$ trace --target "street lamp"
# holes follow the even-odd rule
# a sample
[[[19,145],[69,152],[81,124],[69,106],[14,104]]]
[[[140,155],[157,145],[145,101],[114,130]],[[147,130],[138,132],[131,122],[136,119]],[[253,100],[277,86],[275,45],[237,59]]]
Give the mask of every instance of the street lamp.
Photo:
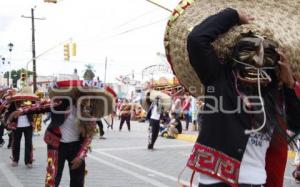
[[[8,86],[9,86],[9,82],[11,81],[9,81],[11,77],[11,54],[13,46],[14,46],[13,43],[10,42],[8,45],[9,50],[10,54],[10,61],[8,62],[9,66],[8,82]]]
[[[5,57],[2,56],[1,59],[2,61],[2,65],[5,65]],[[4,73],[3,75],[5,75],[5,70]],[[3,77],[4,79],[4,76]],[[3,83],[3,82],[2,81],[2,83]]]
[[[9,50],[9,52],[12,52],[12,49],[14,45],[12,44],[14,43],[10,43],[8,44]]]

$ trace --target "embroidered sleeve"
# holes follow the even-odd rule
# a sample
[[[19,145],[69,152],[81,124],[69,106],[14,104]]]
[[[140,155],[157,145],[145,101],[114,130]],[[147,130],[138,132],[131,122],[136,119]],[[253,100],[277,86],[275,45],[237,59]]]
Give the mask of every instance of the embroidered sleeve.
[[[82,144],[81,145],[80,151],[78,152],[77,157],[82,158],[80,159],[84,159],[87,155],[87,153],[89,149],[90,145],[92,141],[92,138],[85,138]]]
[[[219,35],[226,32],[231,28],[239,23],[239,16],[237,11],[230,8],[228,8],[216,14],[211,16],[206,19],[201,23],[193,28],[192,32],[189,35],[187,41],[187,48],[190,62],[196,72],[204,85],[206,85],[214,80],[219,77],[221,68],[221,64],[213,47],[211,43],[217,39]]]
[[[53,102],[53,103],[49,101],[41,101],[43,102],[36,103],[29,106],[26,106],[18,108],[19,115],[23,115],[28,114],[26,115],[40,114],[49,112],[53,109],[52,108],[56,107],[62,103],[60,102]]]

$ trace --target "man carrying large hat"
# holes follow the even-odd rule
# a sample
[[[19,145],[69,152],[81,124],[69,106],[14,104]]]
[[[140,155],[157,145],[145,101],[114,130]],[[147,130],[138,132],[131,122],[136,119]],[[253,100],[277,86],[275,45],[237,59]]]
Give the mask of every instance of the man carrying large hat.
[[[58,187],[62,176],[64,164],[67,159],[70,167],[70,186],[79,187],[84,187],[85,163],[84,161],[96,127],[95,121],[111,113],[114,107],[114,97],[108,90],[87,86],[83,81],[75,80],[70,80],[66,81],[60,81],[56,82],[54,87],[49,89],[49,95],[52,101],[61,104],[51,109],[51,121],[45,133],[44,139],[47,144],[48,152],[48,163],[46,179],[46,187]]]
[[[246,0],[183,0],[173,12],[168,24],[165,37],[165,44],[168,60],[180,82],[195,96],[200,96],[204,101],[202,128],[187,164],[199,178],[199,187],[251,186],[282,187],[287,156],[287,146],[294,143],[293,138],[286,133],[287,129],[298,133],[300,129],[300,85],[294,77],[299,76],[300,50],[300,28],[298,22],[300,18],[300,4],[298,0],[281,1],[271,0],[250,1]]]
[[[14,95],[15,94],[15,90],[10,88],[2,88],[0,91],[0,147],[2,147],[3,146],[5,142],[3,138],[5,126],[7,126],[4,124],[5,118],[4,120],[5,113],[6,113],[9,106],[9,103],[7,99],[4,99],[8,96]],[[7,147],[8,149],[11,148],[12,144],[12,132],[10,131],[8,131],[9,141]]]
[[[5,143],[4,139],[3,138],[5,126],[4,123],[4,114],[6,111],[8,107],[8,103],[6,99],[4,98],[10,94],[8,93],[12,93],[12,89],[8,88],[0,88],[0,147],[2,147]],[[9,137],[11,137],[10,135]],[[10,140],[9,142],[11,142]],[[11,141],[11,138],[10,139]]]
[[[19,112],[19,108],[30,108],[33,103],[38,102],[39,98],[35,95],[31,93],[30,88],[25,88],[19,92],[13,95],[10,95],[5,98],[7,101],[7,111],[5,112],[4,123],[7,129],[12,131],[12,167],[18,166],[20,156],[21,140],[23,133],[25,138],[25,147],[24,158],[25,164],[28,168],[32,168],[33,156],[33,149],[32,138],[34,125],[33,122],[33,118],[32,114],[23,114]]]

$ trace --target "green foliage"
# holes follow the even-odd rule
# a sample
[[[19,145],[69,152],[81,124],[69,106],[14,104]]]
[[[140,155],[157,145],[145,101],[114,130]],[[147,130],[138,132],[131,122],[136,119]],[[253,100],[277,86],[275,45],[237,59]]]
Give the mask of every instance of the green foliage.
[[[91,64],[87,64],[86,66],[85,64],[86,69],[83,76],[84,80],[93,80],[95,76],[94,70],[95,71],[92,65]]]
[[[21,73],[26,73],[26,69],[23,68],[18,70],[13,70],[11,71],[11,75],[10,77],[13,81],[13,87],[16,87],[17,83],[17,82],[20,78],[21,77]],[[6,73],[5,71],[4,78],[8,78],[9,74],[8,70]],[[32,71],[28,71],[28,77],[34,73]]]

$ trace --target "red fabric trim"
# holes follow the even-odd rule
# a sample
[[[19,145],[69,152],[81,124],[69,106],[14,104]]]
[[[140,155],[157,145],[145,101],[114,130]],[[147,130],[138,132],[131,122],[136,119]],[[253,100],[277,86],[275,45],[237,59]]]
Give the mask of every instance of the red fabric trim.
[[[296,80],[294,90],[298,98],[299,97],[300,99],[300,83],[297,81]]]
[[[287,161],[287,156],[288,148],[286,139],[278,132],[273,133],[271,142],[266,154],[266,167],[267,177],[266,186],[264,187],[281,187],[283,186],[284,178],[284,173]],[[282,128],[286,131],[287,127],[283,119],[278,115],[276,115],[276,118]]]
[[[56,135],[52,133],[48,130],[45,132],[44,139],[44,140],[46,144],[51,146],[56,149],[60,148],[59,147],[60,141],[61,138]]]
[[[110,87],[109,86],[105,86],[106,91],[107,91],[112,94],[116,99],[117,95],[114,90]]]
[[[18,125],[14,122],[11,122],[7,124],[6,129],[11,130],[16,130],[17,126]]]
[[[190,156],[187,165],[188,167],[197,172],[200,172],[212,177],[220,180],[228,184],[233,187],[238,187],[239,170],[240,166],[240,161],[237,160],[221,152],[206,146],[196,143]]]
[[[56,150],[48,150],[47,168],[46,171],[47,171],[46,175],[45,184],[46,187],[54,187],[55,185],[55,179],[57,174],[58,166],[58,151]]]
[[[56,82],[56,85],[60,88],[72,87],[77,86],[83,86],[83,81],[81,80],[63,80],[65,81],[60,81]]]

